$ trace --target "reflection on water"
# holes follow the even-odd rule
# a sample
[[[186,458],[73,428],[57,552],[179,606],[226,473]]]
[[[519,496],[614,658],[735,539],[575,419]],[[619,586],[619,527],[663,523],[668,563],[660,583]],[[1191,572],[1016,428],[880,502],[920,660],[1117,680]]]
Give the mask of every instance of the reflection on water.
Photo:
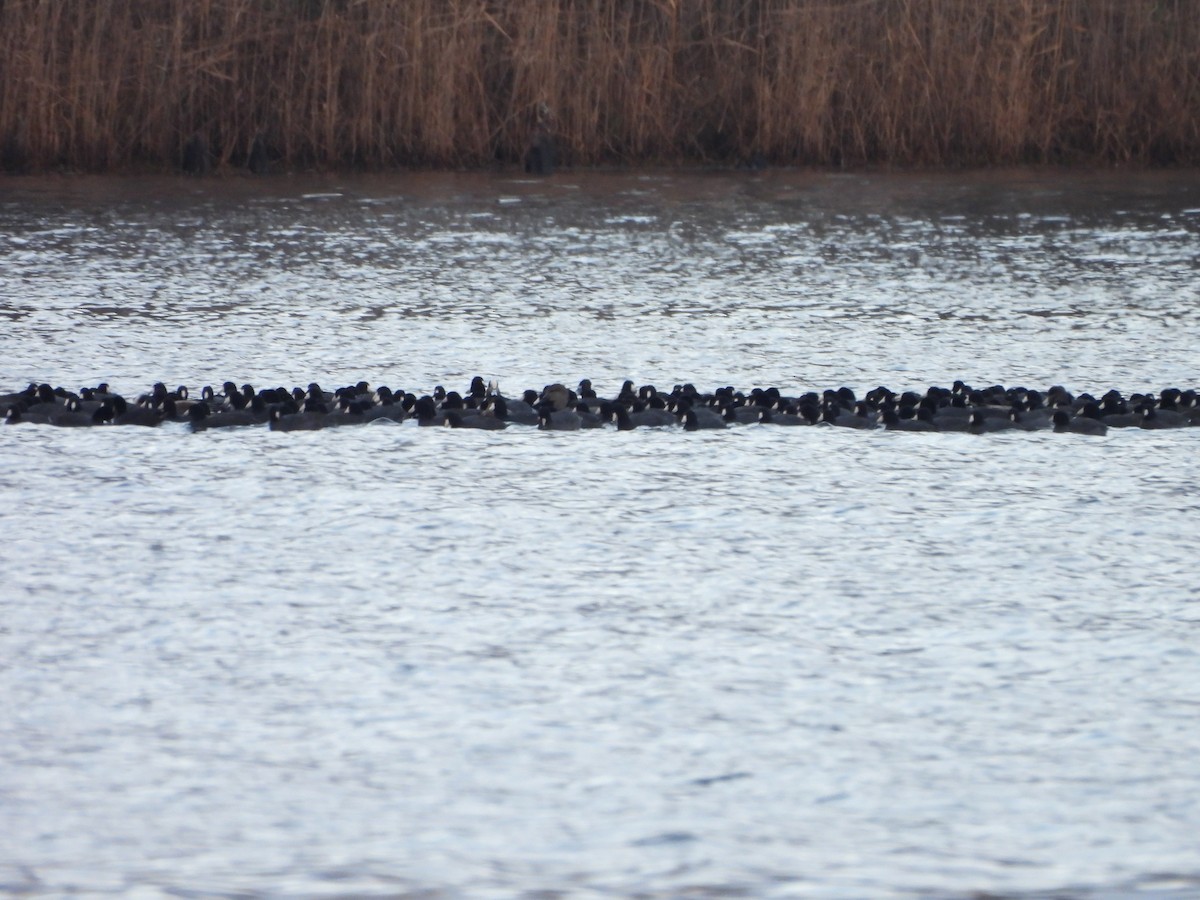
[[[968,896],[971,892],[1183,896],[1196,893],[1198,653],[1194,553],[1196,431],[1114,432],[1101,441],[1047,434],[893,434],[749,426],[723,433],[459,433],[404,425],[316,432],[10,428],[1,429],[0,688],[8,715],[0,737],[0,892],[458,896],[468,895]],[[1188,177],[768,175],[568,175],[538,182],[477,176],[262,181],[7,181],[0,209],[0,390],[42,379],[72,387],[104,380],[132,393],[150,384],[376,382],[417,390],[495,375],[511,390],[588,376],[610,392],[624,380],[809,388],[995,381],[1099,390],[1196,386],[1198,189]]]

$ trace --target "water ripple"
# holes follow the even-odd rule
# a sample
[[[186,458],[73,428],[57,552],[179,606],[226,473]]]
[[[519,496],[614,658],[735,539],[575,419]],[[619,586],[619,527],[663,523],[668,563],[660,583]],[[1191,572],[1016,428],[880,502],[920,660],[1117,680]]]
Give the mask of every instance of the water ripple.
[[[35,895],[161,893],[212,896],[758,896],[1091,897],[1194,895],[1200,655],[1196,651],[1194,431],[1118,433],[1091,443],[1047,435],[903,435],[751,426],[724,433],[458,433],[406,425],[294,434],[123,429],[0,429],[1,690],[10,713],[0,743],[0,891]],[[485,374],[513,390],[587,375],[608,391],[624,380],[899,388],[966,379],[1128,391],[1194,380],[1197,187],[1185,177],[772,175],[592,175],[537,181],[463,175],[281,181],[15,182],[0,203],[0,377],[13,388],[35,378],[75,386],[103,379],[133,393],[151,382],[386,383],[419,391]]]

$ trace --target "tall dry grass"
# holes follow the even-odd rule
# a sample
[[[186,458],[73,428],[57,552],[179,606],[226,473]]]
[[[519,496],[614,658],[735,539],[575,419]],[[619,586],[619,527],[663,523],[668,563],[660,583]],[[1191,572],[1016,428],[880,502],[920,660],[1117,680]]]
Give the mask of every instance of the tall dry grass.
[[[258,138],[278,165],[292,167],[472,166],[518,160],[546,112],[564,158],[575,164],[765,161],[786,164],[958,165],[1072,161],[1149,164],[1200,163],[1200,4],[1194,0],[104,0],[0,0],[0,161],[9,169],[63,167],[87,170],[177,166],[190,139],[202,140],[217,165],[243,165]]]

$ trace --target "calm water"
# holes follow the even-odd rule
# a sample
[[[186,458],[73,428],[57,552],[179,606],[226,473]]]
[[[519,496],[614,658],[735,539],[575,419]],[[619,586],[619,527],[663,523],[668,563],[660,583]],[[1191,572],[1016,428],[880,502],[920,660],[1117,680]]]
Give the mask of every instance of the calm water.
[[[925,435],[748,426],[718,434],[462,432],[402,425],[302,433],[0,428],[0,893],[221,896],[744,897],[1194,896],[1200,892],[1200,632],[1198,431],[1113,431],[1103,439],[1049,434]],[[903,388],[965,380],[1086,390],[1200,387],[1200,180],[1194,174],[768,175],[413,176],[395,179],[0,181],[0,391],[43,380],[73,388],[103,380],[130,394],[153,383],[381,384],[421,391],[496,376],[507,392],[588,376],[610,393],[627,377],[660,385]]]

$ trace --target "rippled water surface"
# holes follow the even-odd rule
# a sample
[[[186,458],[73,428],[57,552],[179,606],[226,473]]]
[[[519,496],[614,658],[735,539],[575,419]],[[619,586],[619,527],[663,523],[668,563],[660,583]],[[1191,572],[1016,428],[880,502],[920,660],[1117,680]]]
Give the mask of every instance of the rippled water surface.
[[[210,896],[748,896],[752,897],[1191,896],[1200,893],[1200,632],[1198,431],[1114,430],[1101,439],[1047,433],[917,434],[745,426],[724,432],[453,432],[402,424],[301,433],[0,427],[0,892]],[[588,376],[607,393],[627,378],[661,385],[902,388],[966,381],[1089,390],[1200,387],[1200,183],[1194,175],[967,175],[659,174],[560,175],[542,182],[478,174],[338,179],[0,181],[0,391],[43,380],[73,388],[103,380],[132,395],[154,383],[342,384],[362,379],[420,392],[484,374],[510,391]]]

